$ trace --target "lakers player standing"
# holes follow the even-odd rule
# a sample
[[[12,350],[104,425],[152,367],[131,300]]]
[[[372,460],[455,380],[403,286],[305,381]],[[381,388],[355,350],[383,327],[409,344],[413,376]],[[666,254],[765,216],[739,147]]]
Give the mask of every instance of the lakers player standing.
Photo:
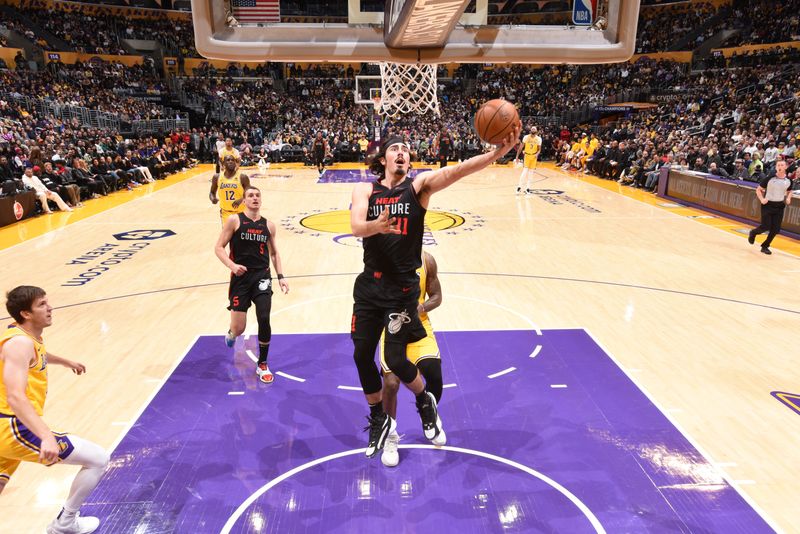
[[[538,158],[541,150],[542,140],[539,135],[536,127],[531,127],[530,133],[524,137],[519,147],[515,156],[515,163],[519,158],[520,153],[524,148],[524,155],[523,168],[516,191],[517,194],[526,193],[531,193],[531,181],[535,170],[537,166]]]
[[[213,204],[220,203],[220,216],[223,226],[228,216],[242,213],[245,209],[245,205],[243,200],[244,192],[250,185],[249,177],[240,172],[237,161],[233,155],[226,155],[223,161],[223,172],[219,175],[215,175],[212,179],[209,197]]]
[[[274,377],[269,369],[267,360],[271,338],[270,318],[272,295],[272,281],[270,269],[270,259],[275,268],[279,284],[284,294],[288,293],[289,287],[282,273],[282,262],[276,246],[276,225],[260,215],[261,199],[260,189],[249,185],[245,191],[244,202],[246,208],[243,213],[232,215],[225,220],[222,231],[215,247],[215,253],[219,260],[232,272],[229,288],[229,309],[231,313],[230,327],[225,339],[227,347],[233,347],[236,338],[244,332],[246,326],[247,312],[251,304],[255,304],[258,327],[259,358],[257,362],[256,373],[262,382],[271,383]],[[230,244],[230,255],[226,254],[225,247]]]
[[[52,308],[43,289],[31,286],[18,286],[7,293],[6,308],[15,321],[0,334],[0,455],[0,493],[22,461],[44,464],[49,466],[60,462],[83,466],[72,483],[68,497],[60,513],[47,527],[47,534],[90,533],[97,529],[100,522],[96,517],[79,517],[79,509],[101,478],[109,461],[109,454],[98,445],[75,435],[51,431],[42,418],[48,384],[48,364],[63,365],[79,375],[87,372],[84,365],[47,352],[42,339],[42,330],[52,324]]]
[[[425,379],[426,387],[434,396],[438,405],[442,397],[443,385],[440,351],[427,313],[441,305],[442,293],[438,275],[437,265],[433,256],[424,251],[422,265],[417,271],[419,277],[420,293],[417,310],[422,324],[426,332],[426,337],[407,346],[407,358],[419,371]],[[396,404],[400,381],[391,371],[385,361],[385,354],[381,342],[381,364],[384,380],[382,393],[384,410],[391,418],[396,419]],[[388,467],[395,467],[399,462],[398,444],[400,437],[396,431],[388,435],[381,457],[382,463]],[[432,441],[436,446],[446,445],[446,436],[443,429]]]

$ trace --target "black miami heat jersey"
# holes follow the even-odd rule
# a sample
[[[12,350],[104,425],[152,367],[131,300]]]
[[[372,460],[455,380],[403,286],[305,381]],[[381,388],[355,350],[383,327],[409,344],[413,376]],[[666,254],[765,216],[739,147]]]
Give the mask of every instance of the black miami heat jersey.
[[[268,244],[270,235],[266,219],[262,217],[255,221],[251,220],[243,213],[238,214],[240,225],[234,233],[230,242],[231,258],[236,264],[242,265],[250,271],[264,270],[269,271],[269,255]]]
[[[426,209],[421,206],[412,185],[413,179],[409,177],[392,189],[390,189],[375,180],[369,202],[367,220],[371,221],[377,219],[384,209],[388,209],[390,219],[394,217],[401,234],[379,234],[365,238],[363,242],[365,267],[370,270],[397,275],[415,276],[415,271],[421,266],[423,232]]]

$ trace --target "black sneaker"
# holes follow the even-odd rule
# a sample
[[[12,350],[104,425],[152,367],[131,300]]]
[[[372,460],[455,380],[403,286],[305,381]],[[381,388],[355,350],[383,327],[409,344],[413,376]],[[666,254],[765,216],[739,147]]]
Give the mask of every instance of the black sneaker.
[[[771,250],[767,247],[762,246],[761,249],[761,251],[763,254],[770,255],[772,254]]]
[[[754,230],[751,230],[748,235],[748,240],[749,244],[754,244],[756,235],[754,232]]]
[[[426,391],[426,399],[423,404],[416,406],[422,422],[424,434],[427,440],[435,440],[443,430],[441,419],[439,418],[437,406],[435,398],[432,393]]]
[[[366,417],[369,422],[368,426],[363,429],[369,432],[369,439],[365,454],[370,458],[374,457],[384,446],[387,436],[396,429],[396,422],[384,412],[378,415]]]

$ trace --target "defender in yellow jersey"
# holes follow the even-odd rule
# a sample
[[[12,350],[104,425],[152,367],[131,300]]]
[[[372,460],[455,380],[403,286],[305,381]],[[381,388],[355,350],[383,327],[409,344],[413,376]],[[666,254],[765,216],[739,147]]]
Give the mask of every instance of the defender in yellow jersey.
[[[407,359],[418,368],[425,380],[427,390],[435,396],[438,405],[443,391],[440,351],[427,313],[440,306],[442,299],[441,287],[438,277],[437,265],[433,256],[424,251],[422,265],[417,271],[420,281],[420,292],[418,308],[419,317],[428,336],[406,346]],[[396,417],[396,404],[400,381],[390,370],[384,358],[384,345],[382,337],[380,345],[380,357],[382,372],[384,377],[382,399],[384,409],[394,420]],[[382,463],[388,467],[396,466],[399,462],[398,444],[399,436],[395,430],[388,435],[381,457]],[[446,444],[446,436],[443,430],[432,442],[440,446]]]
[[[520,194],[524,192],[530,194],[531,192],[531,183],[533,172],[536,168],[539,155],[541,151],[542,139],[539,135],[536,127],[531,127],[530,133],[524,136],[521,143],[518,147],[515,157],[515,163],[518,161],[520,153],[524,150],[524,157],[523,170],[520,177],[516,193]]]
[[[90,533],[97,529],[100,521],[94,517],[80,517],[77,511],[102,477],[109,460],[108,453],[99,446],[75,435],[51,431],[42,418],[48,383],[47,368],[49,364],[63,365],[79,375],[86,372],[85,365],[47,352],[41,336],[44,329],[52,324],[52,308],[43,289],[31,286],[20,286],[8,292],[6,308],[15,321],[0,333],[0,443],[0,494],[22,461],[52,465],[59,462],[83,466],[72,483],[69,495],[60,513],[47,528],[47,534]]]
[[[229,216],[244,212],[245,207],[244,202],[244,192],[250,185],[249,177],[238,170],[238,164],[235,158],[229,155],[224,158],[223,165],[223,173],[220,175],[215,175],[212,179],[209,197],[213,204],[220,203],[220,215],[223,226],[225,221]]]

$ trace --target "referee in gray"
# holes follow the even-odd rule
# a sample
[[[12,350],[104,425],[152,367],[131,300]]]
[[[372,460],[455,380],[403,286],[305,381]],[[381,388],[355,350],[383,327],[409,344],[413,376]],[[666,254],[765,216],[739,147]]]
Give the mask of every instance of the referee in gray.
[[[750,231],[748,240],[751,245],[755,242],[755,236],[768,231],[768,237],[761,245],[761,252],[768,255],[772,254],[769,247],[775,236],[780,233],[785,207],[791,204],[792,193],[791,189],[792,183],[786,174],[787,164],[783,159],[776,163],[776,175],[761,179],[755,193],[762,205],[761,210],[761,225]]]

